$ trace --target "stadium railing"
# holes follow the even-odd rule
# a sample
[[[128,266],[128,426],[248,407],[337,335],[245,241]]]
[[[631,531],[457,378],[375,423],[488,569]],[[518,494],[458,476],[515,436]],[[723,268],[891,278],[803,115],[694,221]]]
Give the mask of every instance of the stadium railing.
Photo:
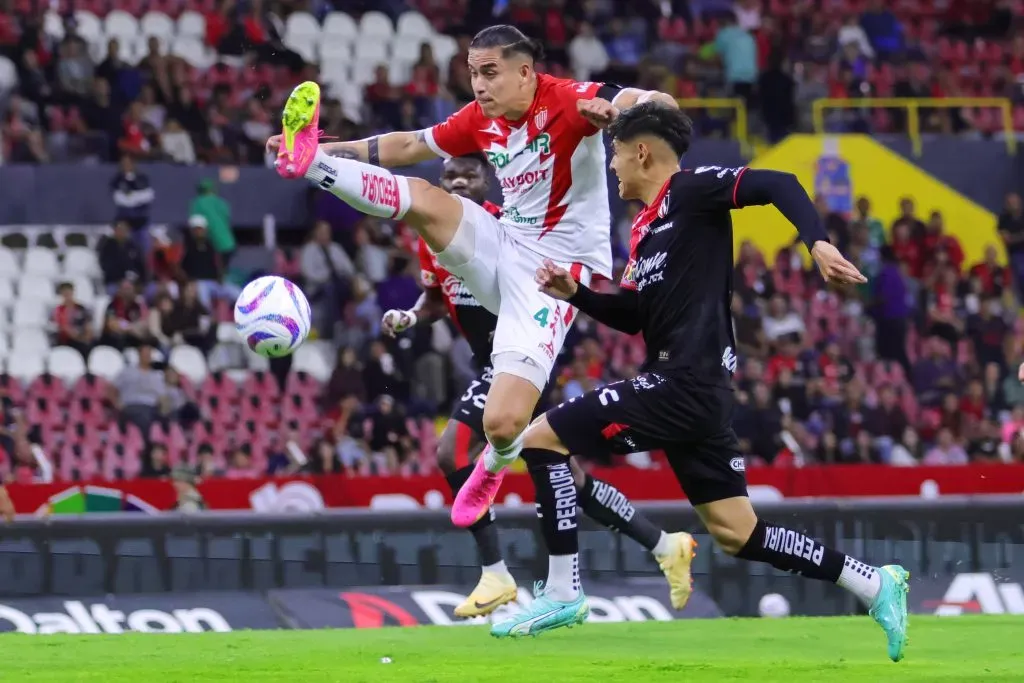
[[[748,114],[745,101],[738,98],[679,98],[677,101],[681,109],[686,110],[701,109],[711,111],[711,110],[728,109],[734,111],[733,130],[733,136],[739,143],[743,156],[749,158],[751,150],[749,142],[748,125]]]
[[[920,122],[920,112],[922,108],[931,109],[956,109],[965,107],[999,109],[1008,154],[1016,155],[1017,142],[1013,123],[1012,104],[1008,98],[955,97],[957,98],[876,98],[834,99],[830,98],[815,100],[812,104],[813,125],[817,135],[826,133],[825,120],[826,109],[868,109],[873,108],[902,109],[907,111],[907,132],[912,144],[912,149],[915,156],[921,156],[923,146]]]

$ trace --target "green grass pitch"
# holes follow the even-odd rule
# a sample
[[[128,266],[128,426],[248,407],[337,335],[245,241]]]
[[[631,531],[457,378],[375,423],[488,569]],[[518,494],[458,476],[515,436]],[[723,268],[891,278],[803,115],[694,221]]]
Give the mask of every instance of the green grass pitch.
[[[14,633],[0,636],[0,681],[84,681],[107,683],[317,681],[345,683],[401,681],[424,683],[435,681],[524,683],[694,681],[773,681],[796,682],[905,681],[1024,681],[1024,618],[984,616],[951,618],[915,617],[911,624],[911,640],[905,661],[895,664],[886,659],[883,634],[868,618],[795,618],[780,620],[727,619],[625,624],[593,624],[516,641],[495,641],[481,627],[434,627],[363,630],[248,632],[166,635],[26,636]]]

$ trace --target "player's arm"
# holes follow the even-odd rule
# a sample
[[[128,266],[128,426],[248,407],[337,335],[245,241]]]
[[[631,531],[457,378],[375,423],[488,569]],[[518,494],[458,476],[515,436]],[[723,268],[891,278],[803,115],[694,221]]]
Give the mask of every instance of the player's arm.
[[[635,105],[650,101],[656,101],[673,108],[678,108],[678,101],[672,96],[663,92],[652,90],[645,90],[637,88],[622,88],[614,97],[611,102],[617,109],[621,110],[629,108]]]
[[[851,264],[841,254],[830,242],[817,209],[795,175],[791,173],[760,169],[743,168],[737,172],[732,188],[732,203],[735,208],[756,205],[774,205],[797,230],[800,239],[809,250],[826,281],[850,284],[867,282],[866,278]]]
[[[14,521],[15,513],[15,508],[4,485],[0,484],[0,515],[8,522]]]
[[[448,309],[444,293],[440,287],[427,288],[421,295],[410,311],[416,316],[416,324],[421,325],[428,325],[446,317],[448,314]]]
[[[541,291],[557,299],[566,301],[598,322],[627,334],[636,334],[642,330],[636,291],[627,287],[621,287],[614,293],[597,293],[575,280],[566,269],[559,267],[547,258],[537,272],[536,279]]]
[[[669,107],[679,108],[675,98],[663,92],[633,88],[625,88],[612,84],[591,83],[593,84],[581,84],[578,93],[580,97],[577,101],[577,110],[582,118],[595,129],[605,128],[617,117],[619,112],[635,105],[651,101],[657,101]]]
[[[425,130],[410,132],[393,132],[356,141],[324,143],[320,147],[329,155],[356,160],[387,168],[398,167],[416,164],[439,156],[427,143]]]
[[[392,337],[414,326],[430,324],[446,316],[448,311],[444,292],[428,247],[421,239],[418,245],[417,255],[420,265],[420,280],[424,291],[410,310],[387,310],[382,319],[382,327],[385,333]]]

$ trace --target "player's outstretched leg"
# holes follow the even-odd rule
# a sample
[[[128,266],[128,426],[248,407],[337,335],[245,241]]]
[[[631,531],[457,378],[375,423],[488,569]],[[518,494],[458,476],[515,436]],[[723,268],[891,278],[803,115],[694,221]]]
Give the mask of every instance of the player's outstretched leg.
[[[632,505],[629,499],[612,484],[594,478],[585,472],[576,458],[572,457],[570,463],[578,493],[578,505],[585,514],[602,525],[630,537],[654,555],[670,586],[670,600],[674,609],[681,610],[687,604],[693,589],[691,566],[697,544],[691,535],[685,532],[668,533],[658,527]]]
[[[889,657],[894,661],[902,660],[907,640],[908,617],[906,604],[909,573],[899,565],[874,567],[826,546],[801,533],[758,519],[747,497],[733,497],[695,506],[699,515],[718,544],[728,553],[747,560],[764,562],[778,569],[793,572],[809,578],[832,582],[851,592],[869,609],[869,613],[885,632]]]
[[[518,588],[502,557],[492,509],[468,528],[476,543],[481,562],[481,576],[476,586],[464,602],[454,609],[455,616],[466,618],[486,615],[517,598]],[[450,420],[441,437],[438,447],[438,465],[444,474],[454,496],[458,493],[472,470],[471,460],[480,452],[481,440],[470,426],[457,420]]]

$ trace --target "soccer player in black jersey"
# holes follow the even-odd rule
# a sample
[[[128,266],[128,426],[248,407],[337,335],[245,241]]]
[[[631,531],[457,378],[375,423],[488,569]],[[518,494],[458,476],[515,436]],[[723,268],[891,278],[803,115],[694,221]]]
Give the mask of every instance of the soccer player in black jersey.
[[[691,120],[679,111],[649,102],[620,112],[608,128],[613,147],[612,170],[618,175],[620,196],[646,204],[632,226],[630,260],[618,291],[608,294],[595,293],[550,261],[537,271],[537,281],[544,292],[570,303],[599,322],[630,334],[643,333],[648,355],[638,377],[603,387],[548,411],[527,430],[522,454],[534,477],[545,539],[552,555],[576,558],[578,550],[575,508],[558,505],[567,455],[664,449],[683,490],[716,543],[731,555],[840,585],[858,596],[887,634],[889,657],[901,660],[906,639],[908,574],[901,566],[872,567],[800,533],[759,518],[747,497],[744,460],[731,424],[734,401],[731,380],[737,364],[730,307],[732,294],[733,238],[730,211],[747,206],[772,204],[794,224],[826,281],[839,284],[862,283],[864,278],[829,242],[812,203],[792,173],[714,166],[679,169],[691,137]],[[523,614],[493,626],[492,634],[501,637],[531,634],[583,621],[588,610],[575,573],[548,577],[548,591]]]
[[[490,364],[492,340],[497,318],[479,303],[460,281],[441,266],[422,240],[419,253],[424,292],[410,311],[390,310],[384,314],[382,325],[386,333],[395,334],[418,324],[430,324],[449,314],[470,345],[479,374],[458,400],[438,445],[438,464],[455,496],[472,472],[473,462],[486,444],[483,427],[483,412],[493,373]],[[684,607],[691,590],[689,568],[694,546],[692,536],[682,532],[669,534],[658,528],[632,506],[629,500],[611,484],[594,479],[574,460],[570,460],[565,473],[573,494],[572,499],[595,521],[628,535],[654,554],[669,581],[671,602],[677,610]],[[481,557],[482,571],[478,584],[465,601],[456,607],[455,614],[463,618],[484,615],[517,598],[517,586],[502,558],[493,512],[489,510],[470,527]],[[488,184],[488,164],[482,154],[449,159],[444,164],[441,180],[441,188],[476,202],[495,215],[501,208],[485,200]]]

